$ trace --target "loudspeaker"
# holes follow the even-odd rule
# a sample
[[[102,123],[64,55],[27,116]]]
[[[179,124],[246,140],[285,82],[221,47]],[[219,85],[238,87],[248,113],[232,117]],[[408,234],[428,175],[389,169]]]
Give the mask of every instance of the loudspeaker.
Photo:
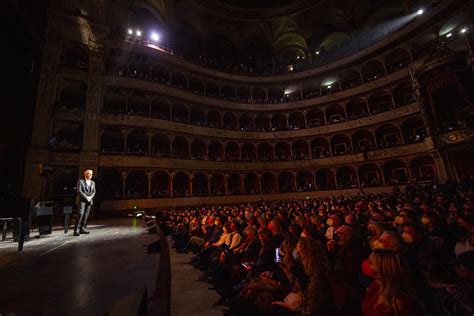
[[[156,254],[161,252],[161,245],[160,240],[159,240],[152,243],[147,246],[147,250],[148,254]]]

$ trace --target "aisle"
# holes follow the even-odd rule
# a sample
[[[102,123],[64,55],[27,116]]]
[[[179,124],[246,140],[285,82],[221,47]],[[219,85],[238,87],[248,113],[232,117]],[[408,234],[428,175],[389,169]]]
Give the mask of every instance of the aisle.
[[[202,272],[188,263],[191,254],[177,254],[175,249],[170,249],[171,271],[171,316],[203,315],[210,316],[223,316],[224,305],[213,308],[213,304],[219,300],[220,296],[214,291],[209,289],[209,283],[195,281],[201,276]]]

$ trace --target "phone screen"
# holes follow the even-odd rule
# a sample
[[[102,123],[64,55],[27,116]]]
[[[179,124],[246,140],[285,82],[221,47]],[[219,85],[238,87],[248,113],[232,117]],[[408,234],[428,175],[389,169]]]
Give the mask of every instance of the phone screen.
[[[276,263],[280,263],[281,261],[280,248],[276,248],[275,253],[275,261]]]

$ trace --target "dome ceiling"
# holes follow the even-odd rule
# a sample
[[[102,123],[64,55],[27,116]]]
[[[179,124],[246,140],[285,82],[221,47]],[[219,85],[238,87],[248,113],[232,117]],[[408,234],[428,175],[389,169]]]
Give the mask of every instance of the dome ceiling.
[[[345,50],[358,38],[366,39],[365,32],[377,30],[381,23],[405,14],[405,9],[402,0],[387,0],[381,5],[379,1],[369,0],[360,0],[355,8],[352,1],[345,0],[216,0],[150,0],[146,1],[128,1],[127,7],[122,10],[116,8],[115,12],[123,12],[122,18],[128,8],[128,27],[139,27],[145,31],[152,28],[160,33],[161,43],[178,52],[184,57],[195,58],[209,57],[216,62],[239,64],[246,63],[253,63],[252,67],[262,68],[277,64],[287,65],[293,61],[320,58],[315,52]],[[124,27],[123,18],[115,23]]]

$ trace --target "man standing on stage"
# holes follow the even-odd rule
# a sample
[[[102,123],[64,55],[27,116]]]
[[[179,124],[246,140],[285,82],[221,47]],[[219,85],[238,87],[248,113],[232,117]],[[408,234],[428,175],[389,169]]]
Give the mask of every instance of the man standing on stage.
[[[89,234],[89,231],[85,230],[87,224],[87,220],[90,212],[90,209],[93,204],[93,199],[96,193],[95,182],[91,180],[93,174],[93,170],[86,170],[84,173],[84,179],[80,179],[77,184],[77,202],[79,209],[79,215],[76,221],[74,229],[74,236],[78,236],[81,234]]]

